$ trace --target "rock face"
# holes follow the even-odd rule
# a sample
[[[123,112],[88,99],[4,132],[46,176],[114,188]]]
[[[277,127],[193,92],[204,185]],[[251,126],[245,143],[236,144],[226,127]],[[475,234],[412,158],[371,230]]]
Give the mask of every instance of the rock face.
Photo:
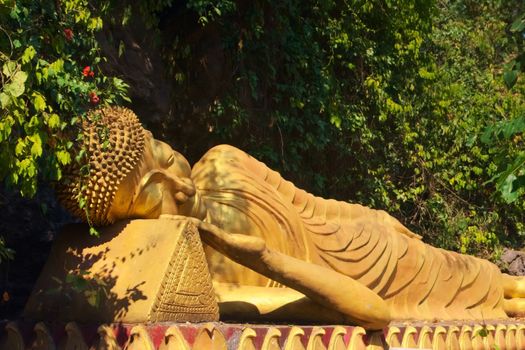
[[[155,34],[139,21],[135,21],[125,28],[108,23],[103,32],[97,36],[102,51],[102,55],[106,57],[107,61],[102,68],[108,76],[116,76],[121,78],[130,86],[129,93],[132,103],[132,109],[140,116],[142,121],[148,123],[152,122],[159,123],[169,114],[171,101],[171,85],[166,78],[164,67],[161,58],[160,51],[154,41]]]
[[[211,23],[204,27],[199,24],[195,13],[186,10],[186,5],[174,4],[159,14],[158,30],[151,29],[136,15],[124,27],[117,23],[104,22],[104,29],[97,37],[103,54],[108,60],[101,66],[106,75],[121,77],[129,86],[128,94],[132,101],[128,106],[135,112],[141,121],[157,138],[170,141],[171,146],[184,152],[192,164],[196,162],[210,147],[225,142],[218,138],[212,130],[217,129],[220,121],[214,120],[210,125],[210,118],[204,117],[212,109],[220,107],[216,105],[217,98],[232,89],[232,80],[234,67],[221,39],[220,28]],[[235,84],[245,84],[243,104],[249,105],[250,96],[247,82],[242,81]],[[175,59],[191,49],[192,61]],[[230,116],[223,116],[228,123]]]
[[[505,249],[501,257],[501,260],[503,267],[502,269],[506,272],[512,275],[521,276],[525,276],[525,252],[518,251],[510,249]]]

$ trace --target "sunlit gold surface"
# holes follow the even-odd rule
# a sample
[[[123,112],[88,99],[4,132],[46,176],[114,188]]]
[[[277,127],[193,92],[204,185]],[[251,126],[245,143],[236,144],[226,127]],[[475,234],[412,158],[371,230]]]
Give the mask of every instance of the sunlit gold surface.
[[[260,162],[237,148],[225,145],[213,147],[190,169],[188,162],[166,144],[154,139],[150,132],[144,132],[144,149],[142,157],[133,170],[119,185],[107,215],[112,220],[132,218],[189,217],[198,228],[205,247],[206,258],[215,286],[220,309],[231,319],[300,320],[359,324],[367,328],[382,328],[392,320],[409,319],[431,320],[498,319],[523,312],[525,305],[520,298],[525,297],[524,281],[502,274],[497,267],[488,261],[435,248],[422,242],[420,238],[387,213],[358,205],[316,197],[296,187]]]

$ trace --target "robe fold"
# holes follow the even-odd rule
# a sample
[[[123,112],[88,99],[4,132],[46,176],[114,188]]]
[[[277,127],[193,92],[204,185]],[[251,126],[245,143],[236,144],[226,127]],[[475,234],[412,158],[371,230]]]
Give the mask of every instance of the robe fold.
[[[264,239],[268,247],[299,259],[327,267],[350,277],[367,286],[389,303],[393,319],[484,319],[506,317],[503,308],[502,274],[495,265],[485,260],[433,247],[422,242],[420,237],[409,230],[386,212],[340,201],[322,199],[297,188],[274,171],[244,152],[232,146],[222,145],[211,149],[193,167],[192,176],[202,203],[207,209],[207,220],[228,232],[258,236]],[[212,276],[216,281],[261,286],[278,286],[278,284],[236,263],[207,247],[206,253]]]

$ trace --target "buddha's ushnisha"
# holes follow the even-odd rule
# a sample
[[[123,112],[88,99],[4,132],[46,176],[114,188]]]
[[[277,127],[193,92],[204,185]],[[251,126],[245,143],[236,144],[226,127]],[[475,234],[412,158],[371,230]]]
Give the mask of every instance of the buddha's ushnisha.
[[[221,315],[227,318],[330,322],[351,322],[370,328],[381,328],[394,319],[495,319],[523,313],[525,307],[525,284],[523,279],[502,274],[495,265],[485,260],[432,247],[422,242],[420,238],[387,213],[358,205],[320,198],[299,189],[263,164],[237,148],[225,145],[213,147],[191,168],[185,158],[165,143],[155,140],[149,132],[143,129],[131,111],[121,108],[106,108],[96,112],[95,124],[84,126],[84,144],[89,151],[89,175],[86,180],[74,169],[66,176],[68,184],[59,189],[59,196],[68,208],[85,219],[85,212],[78,209],[78,192],[87,197],[87,214],[95,224],[107,224],[126,218],[158,218],[162,215],[181,215],[189,217],[198,225],[219,302]],[[110,147],[103,147],[97,132],[101,124],[109,133]]]
[[[122,108],[107,108],[90,113],[81,126],[82,138],[77,151],[84,150],[85,158],[83,163],[73,162],[67,169],[56,191],[59,199],[68,210],[77,216],[98,226],[109,224],[113,222],[108,215],[109,210],[121,181],[135,168],[142,157],[144,149],[145,132],[133,111]],[[79,204],[81,197],[86,200],[85,208],[81,208]]]

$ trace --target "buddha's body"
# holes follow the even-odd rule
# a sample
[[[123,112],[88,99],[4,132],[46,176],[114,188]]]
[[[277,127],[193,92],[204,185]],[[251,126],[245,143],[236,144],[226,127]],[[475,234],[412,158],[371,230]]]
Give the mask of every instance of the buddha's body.
[[[161,216],[185,216],[197,226],[202,240],[206,245],[206,255],[222,315],[243,320],[254,317],[276,320],[305,320],[323,322],[352,322],[371,328],[382,328],[392,319],[493,319],[525,312],[525,280],[503,274],[488,261],[431,247],[387,213],[358,205],[319,198],[299,189],[263,164],[240,150],[230,146],[217,146],[209,151],[192,168],[183,156],[142,128],[131,111],[117,108],[100,110],[93,125],[85,124],[85,146],[90,148],[90,173],[86,186],[81,186],[82,179],[73,170],[60,195],[63,202],[80,217],[85,213],[77,205],[78,194],[83,193],[88,199],[91,220],[102,225],[129,218],[157,219]],[[110,129],[111,148],[101,149],[96,122]]]
[[[199,210],[195,207],[195,215],[203,215],[202,208],[206,209],[206,220],[228,232],[242,233],[261,237],[269,247],[302,260],[327,267],[350,277],[365,285],[386,300],[395,319],[414,318],[460,319],[504,317],[502,276],[497,267],[488,261],[435,248],[424,243],[394,218],[385,212],[367,208],[360,205],[319,198],[298,189],[290,182],[283,179],[279,174],[240,150],[230,146],[217,146],[206,153],[193,168],[192,175],[200,201]],[[244,285],[275,286],[274,282],[232,261],[212,249],[207,249],[206,253],[214,281]]]

